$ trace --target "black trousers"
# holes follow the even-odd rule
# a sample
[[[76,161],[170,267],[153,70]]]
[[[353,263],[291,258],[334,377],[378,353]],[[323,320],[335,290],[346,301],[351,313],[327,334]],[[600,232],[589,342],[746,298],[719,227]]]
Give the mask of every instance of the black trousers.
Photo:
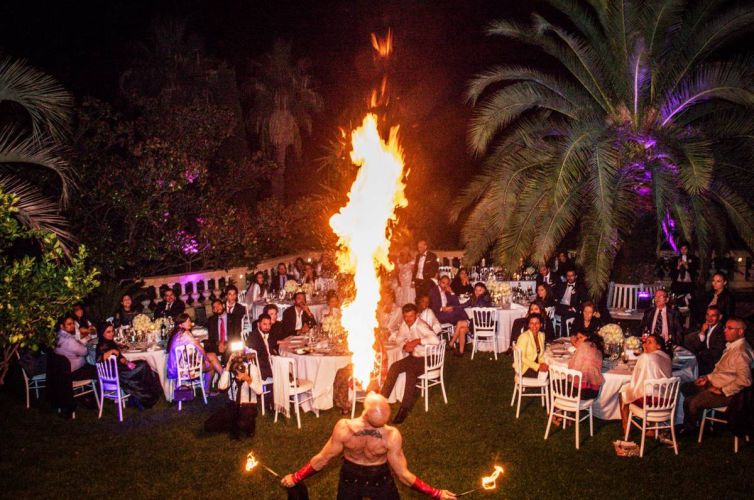
[[[367,466],[359,465],[344,459],[340,474],[337,500],[360,500],[367,498],[374,500],[399,500],[400,496],[389,467],[387,463],[376,466]]]
[[[242,432],[251,438],[255,435],[257,411],[257,404],[243,404],[239,406],[235,403],[229,403],[228,405],[212,414],[204,423],[204,428],[207,433],[220,433],[227,432],[236,437]]]
[[[385,382],[382,388],[382,395],[389,399],[397,380],[398,376],[402,373],[406,373],[405,382],[404,394],[400,407],[410,410],[415,404],[417,392],[416,385],[418,376],[424,374],[424,357],[416,357],[411,355],[392,364],[389,369]]]
[[[422,296],[428,295],[430,290],[436,284],[430,279],[416,279],[415,284],[416,300]]]

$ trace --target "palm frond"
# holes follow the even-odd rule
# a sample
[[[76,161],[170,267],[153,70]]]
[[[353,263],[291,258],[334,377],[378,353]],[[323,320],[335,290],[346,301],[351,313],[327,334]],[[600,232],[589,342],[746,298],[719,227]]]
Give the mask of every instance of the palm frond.
[[[732,222],[740,236],[750,250],[754,250],[754,211],[749,203],[722,180],[714,178],[709,193],[722,207]]]

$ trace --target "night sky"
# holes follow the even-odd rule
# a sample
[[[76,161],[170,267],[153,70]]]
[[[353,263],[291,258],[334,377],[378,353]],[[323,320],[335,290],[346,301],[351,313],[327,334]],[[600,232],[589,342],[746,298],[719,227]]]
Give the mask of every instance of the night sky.
[[[118,75],[128,68],[134,44],[146,39],[151,25],[161,19],[187,19],[190,31],[204,40],[207,53],[228,61],[242,75],[248,61],[269,50],[275,38],[291,40],[295,56],[309,60],[315,88],[324,96],[325,109],[317,118],[313,135],[304,141],[304,163],[298,167],[305,177],[338,125],[346,125],[346,112],[364,102],[373,84],[370,32],[385,33],[389,26],[394,32],[395,51],[389,72],[392,97],[399,100],[403,142],[408,154],[416,158],[409,181],[413,183],[413,202],[426,204],[433,220],[426,221],[432,226],[443,222],[450,197],[477,168],[477,161],[467,156],[464,137],[470,110],[463,100],[463,89],[474,73],[496,63],[531,62],[532,52],[510,42],[484,36],[484,24],[499,17],[525,18],[539,3],[504,0],[440,1],[252,1],[150,1],[134,0],[26,2],[4,0],[0,5],[0,48],[12,56],[24,58],[61,80],[78,98],[90,94],[108,100],[116,98]],[[438,244],[449,247],[455,246],[455,231],[449,231]]]

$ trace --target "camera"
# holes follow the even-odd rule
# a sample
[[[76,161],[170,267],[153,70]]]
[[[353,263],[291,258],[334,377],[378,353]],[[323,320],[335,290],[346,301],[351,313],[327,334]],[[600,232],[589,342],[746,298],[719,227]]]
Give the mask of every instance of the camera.
[[[247,369],[247,363],[251,362],[256,360],[255,354],[251,353],[244,353],[240,354],[235,354],[229,365],[228,370],[232,373],[246,373]]]

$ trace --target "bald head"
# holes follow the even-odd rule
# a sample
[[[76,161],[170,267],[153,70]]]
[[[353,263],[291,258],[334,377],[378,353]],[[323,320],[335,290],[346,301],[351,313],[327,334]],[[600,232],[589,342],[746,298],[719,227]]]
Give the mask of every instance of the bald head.
[[[364,401],[364,409],[362,416],[370,425],[377,428],[382,427],[387,424],[390,416],[390,408],[386,398],[379,394],[371,391],[366,397]]]

